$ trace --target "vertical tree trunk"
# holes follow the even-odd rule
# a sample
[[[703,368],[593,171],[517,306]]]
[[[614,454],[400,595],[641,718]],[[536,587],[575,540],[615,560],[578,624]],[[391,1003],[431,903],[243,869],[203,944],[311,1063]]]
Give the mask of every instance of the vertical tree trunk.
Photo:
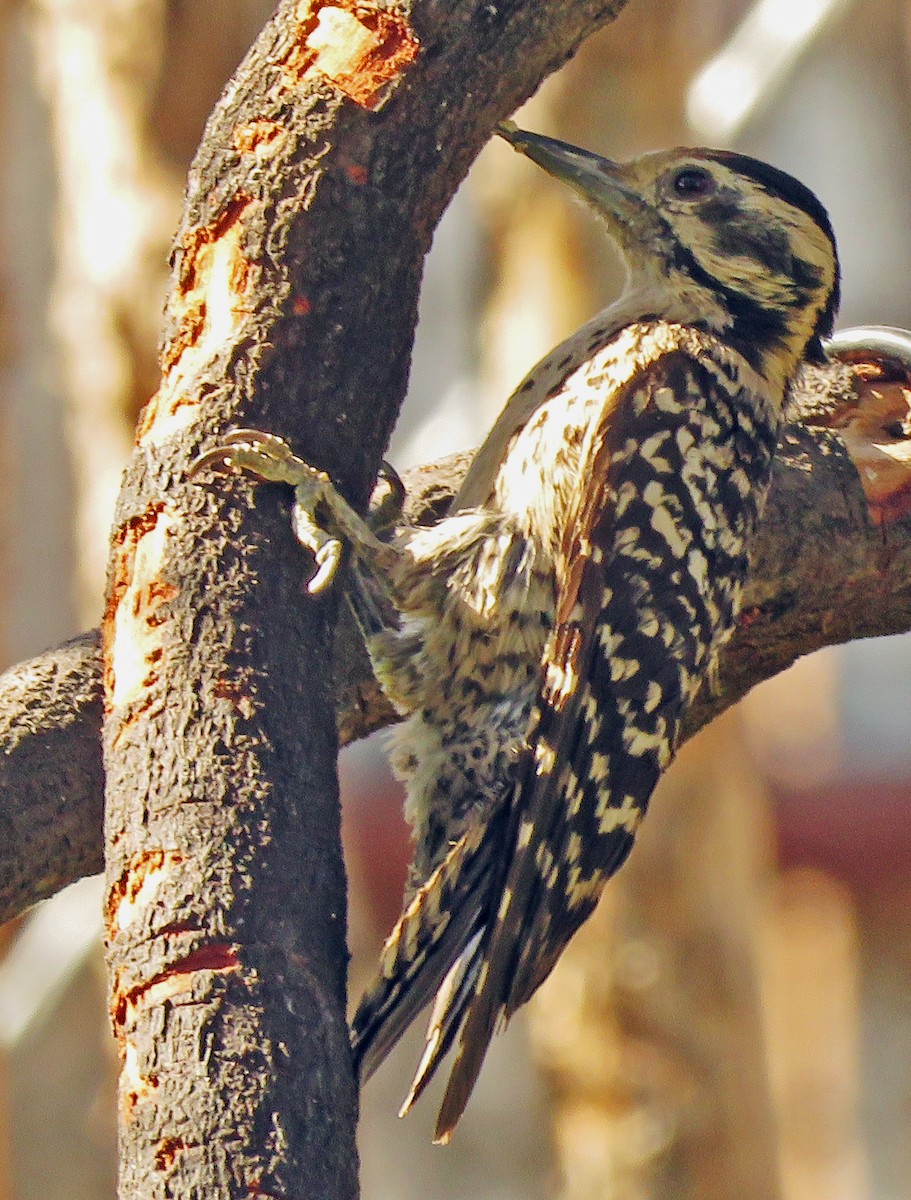
[[[354,10],[283,0],[214,112],[191,172],[185,216],[178,233],[162,354],[163,382],[144,413],[117,512],[104,621],[107,909],[111,1004],[120,1051],[121,1197],[262,1195],[348,1197],[356,1193],[355,1095],[344,1014],[345,908],[334,763],[336,737],[329,679],[334,600],[313,600],[302,589],[303,554],[293,542],[283,493],[245,480],[188,479],[192,456],[227,427],[250,424],[284,434],[306,458],[326,468],[355,501],[363,501],[403,393],[422,259],[440,212],[498,116],[504,115],[597,24],[611,17],[617,3],[519,3],[507,11],[415,4],[416,27],[394,6]]]
[[[194,166],[186,215],[178,237],[164,348],[162,385],[146,410],[118,511],[105,617],[108,939],[112,1013],[120,1052],[120,1196],[265,1195],[352,1197],[357,1189],[352,1139],[356,1104],[344,1017],[344,887],[333,764],[335,737],[328,671],[334,603],[308,602],[300,584],[304,565],[277,489],[263,490],[252,510],[253,485],[187,479],[187,465],[202,435],[233,424],[283,425],[283,373],[293,362],[266,352],[265,341],[293,343],[302,323],[292,298],[294,259],[272,258],[269,247],[287,238],[313,184],[303,150],[326,116],[306,129],[306,110],[289,106],[289,59],[301,36],[294,4],[285,4],[217,110]]]

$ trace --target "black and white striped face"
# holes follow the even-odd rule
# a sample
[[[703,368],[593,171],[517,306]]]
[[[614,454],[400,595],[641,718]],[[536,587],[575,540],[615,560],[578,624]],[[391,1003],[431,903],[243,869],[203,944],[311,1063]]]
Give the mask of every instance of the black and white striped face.
[[[680,149],[645,156],[620,168],[626,182],[661,219],[665,227],[660,236],[645,243],[637,240],[633,228],[621,236],[631,271],[653,276],[656,268],[676,295],[691,290],[695,299],[701,291],[713,302],[705,308],[718,322],[718,329],[760,367],[767,356],[795,358],[820,354],[819,340],[830,333],[838,301],[839,275],[834,234],[824,208],[813,193],[793,177],[759,160],[724,151]]]
[[[653,316],[709,329],[736,347],[759,372],[778,382],[789,377],[802,357],[821,357],[820,339],[830,334],[840,291],[835,238],[825,209],[811,191],[789,175],[759,160],[725,151],[686,148],[649,154],[628,163],[617,163],[568,144],[507,126],[499,131],[514,147],[571,187],[603,218],[623,251],[641,313],[646,305]]]

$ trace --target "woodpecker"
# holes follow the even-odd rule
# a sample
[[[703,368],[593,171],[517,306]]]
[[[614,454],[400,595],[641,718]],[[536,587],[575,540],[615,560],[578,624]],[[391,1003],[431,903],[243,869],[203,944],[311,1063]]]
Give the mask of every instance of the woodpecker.
[[[402,1113],[415,1101],[457,1038],[458,1045],[435,1137],[447,1142],[468,1101],[494,1030],[533,995],[630,851],[658,778],[674,758],[682,720],[736,621],[751,540],[763,505],[790,381],[802,360],[822,361],[839,299],[839,273],[834,235],[824,208],[811,190],[765,162],[729,152],[685,147],[620,163],[506,123],[499,132],[518,150],[576,191],[601,217],[623,253],[630,276],[624,296],[542,359],[515,392],[477,455],[447,516],[432,528],[401,528],[385,543],[350,510],[328,480],[273,437],[243,430],[209,455],[296,485],[298,534],[323,564],[314,585],[327,583],[344,540],[354,552],[351,596],[379,681],[404,719],[393,734],[392,764],[405,783],[416,850],[405,907],[382,952],[379,970],[352,1019],[352,1047],[363,1080],[369,1077],[422,1009],[434,1001],[424,1053]],[[322,508],[328,534],[314,518]]]

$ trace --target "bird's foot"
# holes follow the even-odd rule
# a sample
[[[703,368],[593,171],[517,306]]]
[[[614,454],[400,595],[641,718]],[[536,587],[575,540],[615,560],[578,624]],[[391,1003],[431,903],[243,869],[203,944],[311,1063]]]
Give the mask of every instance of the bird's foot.
[[[226,435],[217,446],[199,456],[190,467],[192,476],[207,467],[225,467],[249,472],[268,482],[284,483],[294,488],[295,497],[291,523],[297,540],[312,553],[316,562],[316,570],[306,585],[310,594],[318,594],[331,584],[340,565],[345,541],[349,543],[356,554],[369,560],[389,553],[390,548],[378,539],[370,525],[361,518],[339,493],[329,476],[296,456],[282,437],[241,428]],[[330,530],[324,529],[317,519],[316,510],[322,507],[329,515]]]

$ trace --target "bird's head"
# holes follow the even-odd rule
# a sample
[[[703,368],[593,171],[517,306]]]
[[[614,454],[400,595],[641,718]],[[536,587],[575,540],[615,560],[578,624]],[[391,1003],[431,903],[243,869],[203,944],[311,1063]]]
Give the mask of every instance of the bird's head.
[[[688,147],[645,155],[627,163],[614,162],[574,146],[504,124],[499,131],[504,138],[554,176],[570,185],[604,220],[625,257],[632,287],[655,316],[710,329],[738,349],[765,376],[790,376],[801,358],[822,359],[821,339],[830,334],[839,299],[839,270],[834,234],[825,209],[813,193],[793,177],[761,161],[731,152]]]

